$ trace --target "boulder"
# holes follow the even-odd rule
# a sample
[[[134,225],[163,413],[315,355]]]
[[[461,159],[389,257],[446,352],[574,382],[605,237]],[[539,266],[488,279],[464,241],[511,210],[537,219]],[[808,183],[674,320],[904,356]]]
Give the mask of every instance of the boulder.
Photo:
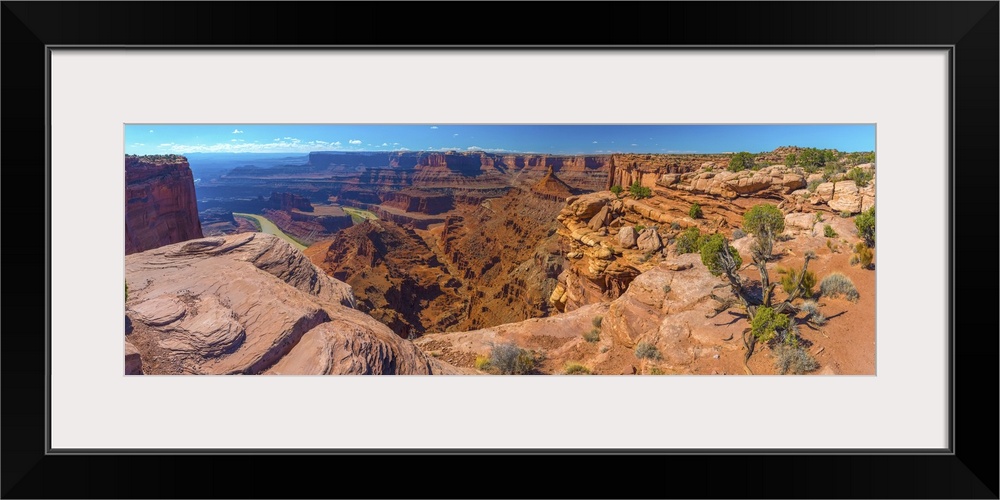
[[[638,235],[633,226],[626,226],[621,228],[618,234],[618,240],[620,245],[624,248],[636,248]]]
[[[662,241],[656,230],[652,228],[645,228],[639,235],[637,241],[637,245],[640,250],[647,252],[652,252],[660,250],[662,247]]]
[[[851,180],[836,182],[834,185],[834,191],[832,197],[827,203],[832,209],[839,211],[852,213],[853,214],[860,213],[862,205],[862,196],[855,182]]]

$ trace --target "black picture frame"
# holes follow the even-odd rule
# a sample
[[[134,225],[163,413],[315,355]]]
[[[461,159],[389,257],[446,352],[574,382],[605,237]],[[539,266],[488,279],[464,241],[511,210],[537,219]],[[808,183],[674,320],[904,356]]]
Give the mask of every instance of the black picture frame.
[[[59,497],[243,497],[297,498],[318,496],[441,497],[537,497],[888,498],[998,498],[997,381],[996,265],[993,229],[976,224],[998,207],[998,27],[1000,4],[993,2],[725,2],[559,3],[547,11],[534,3],[486,3],[152,2],[2,2],[3,140],[0,163],[7,171],[7,225],[16,234],[38,234],[40,213],[46,217],[45,253],[36,246],[9,244],[2,249],[8,265],[36,275],[25,283],[19,274],[8,274],[8,285],[21,290],[4,296],[7,314],[2,342],[2,494],[4,498]],[[523,46],[658,47],[950,47],[952,76],[952,190],[951,309],[955,311],[951,345],[953,354],[951,447],[948,453],[919,454],[701,453],[673,455],[507,453],[487,462],[477,453],[358,454],[354,455],[219,453],[56,455],[48,453],[45,429],[49,403],[46,398],[49,251],[47,183],[47,52],[51,46],[97,47],[124,46],[260,47],[399,46],[417,43],[424,46]],[[292,481],[303,468],[330,467],[332,479]],[[467,476],[481,487],[471,491],[447,485],[447,475]],[[580,478],[559,480],[553,463],[578,471]],[[538,26],[520,36],[511,36],[510,26]],[[986,299],[985,313],[968,314],[981,297]],[[546,29],[576,25],[575,30]],[[525,486],[547,484],[541,491]]]

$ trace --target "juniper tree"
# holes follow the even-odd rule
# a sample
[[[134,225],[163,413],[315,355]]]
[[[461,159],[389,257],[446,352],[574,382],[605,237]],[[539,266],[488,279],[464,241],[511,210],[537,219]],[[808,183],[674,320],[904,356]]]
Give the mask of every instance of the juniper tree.
[[[748,374],[752,374],[747,364],[755,349],[757,343],[761,342],[775,349],[801,349],[794,316],[803,310],[793,304],[796,299],[809,296],[815,283],[815,275],[808,271],[809,262],[817,257],[813,251],[807,251],[801,270],[789,273],[793,278],[782,284],[786,294],[784,300],[775,303],[774,290],[780,283],[771,281],[767,264],[771,259],[775,240],[784,230],[784,216],[778,208],[769,204],[761,204],[753,207],[744,215],[743,230],[754,237],[750,250],[752,261],[748,266],[754,266],[760,275],[760,294],[756,293],[751,281],[740,275],[743,263],[741,257],[723,234],[715,234],[707,238],[701,248],[701,260],[713,275],[724,277],[737,301],[745,311],[751,326],[743,332],[743,340],[746,351],[744,358],[744,369]],[[723,304],[716,314],[733,304],[713,294],[712,298]],[[821,315],[808,314],[807,321],[816,324]]]

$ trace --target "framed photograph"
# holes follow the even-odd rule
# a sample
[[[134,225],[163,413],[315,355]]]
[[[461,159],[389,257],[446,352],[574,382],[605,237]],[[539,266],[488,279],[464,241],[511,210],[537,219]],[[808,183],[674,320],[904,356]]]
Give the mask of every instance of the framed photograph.
[[[994,380],[996,357],[984,362],[996,336],[961,343],[985,326],[956,314],[956,306],[990,274],[971,248],[960,252],[956,230],[992,196],[980,186],[996,186],[998,3],[730,4],[718,32],[749,25],[747,45],[687,26],[664,32],[645,3],[624,8],[582,4],[578,14],[592,22],[612,12],[636,23],[627,46],[531,44],[471,38],[460,45],[374,40],[352,20],[385,14],[384,4],[337,4],[334,18],[317,18],[315,4],[116,4],[4,2],[5,70],[23,76],[5,86],[5,162],[11,183],[29,171],[44,174],[45,280],[33,302],[43,322],[5,340],[4,458],[3,496],[205,496],[183,477],[196,470],[237,471],[252,463],[286,473],[296,463],[352,454],[358,467],[415,454],[438,460],[458,455],[579,456],[621,466],[617,455],[642,456],[653,496],[997,497],[996,464],[976,457],[996,455],[996,441],[974,422],[996,420],[996,402],[955,385],[958,380]],[[664,476],[713,468],[740,470],[753,462],[764,478],[671,493],[662,486]],[[302,496],[295,486],[227,485],[226,496]],[[672,19],[702,19],[716,4],[656,4]],[[403,6],[373,28],[390,32],[417,7]],[[89,482],[50,481],[91,460]],[[148,465],[167,460],[178,473],[164,480]],[[473,7],[460,5],[434,20],[459,19]],[[620,496],[609,483],[585,494]],[[518,497],[514,484],[489,493]],[[777,480],[790,472],[809,484]],[[420,478],[410,466],[400,477]]]

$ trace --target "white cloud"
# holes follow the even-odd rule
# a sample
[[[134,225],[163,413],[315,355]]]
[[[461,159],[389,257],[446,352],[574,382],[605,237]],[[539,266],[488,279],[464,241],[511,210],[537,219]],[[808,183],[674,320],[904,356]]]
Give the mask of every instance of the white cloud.
[[[349,140],[349,143],[353,145],[358,145],[362,144],[362,141],[360,140]]]
[[[431,126],[430,129],[438,129],[438,126]]]
[[[453,136],[454,137],[460,136],[459,135],[458,133],[454,133]]]
[[[409,149],[404,147],[399,148],[400,151],[409,151]]]
[[[599,142],[595,140],[596,141],[591,142],[594,144],[596,144]]]
[[[332,143],[333,146],[341,146],[342,143],[339,141],[337,141]]]
[[[389,146],[388,145],[388,143],[385,143],[385,142],[380,145],[383,147]]]
[[[631,146],[637,146],[637,144],[636,143],[632,143]]]
[[[163,143],[158,146],[160,147],[167,147],[172,146],[175,144],[173,143]]]
[[[136,146],[145,146],[145,144],[143,143],[134,143],[131,145]]]
[[[150,128],[149,133],[153,133],[155,132],[151,129]]]
[[[483,149],[483,148],[476,146],[471,146],[467,148],[465,148],[469,151],[482,151]]]
[[[238,129],[233,129],[235,130],[231,133],[234,134],[242,134],[245,132]]]
[[[394,142],[393,144],[394,146],[398,146],[399,144],[398,142]]]

